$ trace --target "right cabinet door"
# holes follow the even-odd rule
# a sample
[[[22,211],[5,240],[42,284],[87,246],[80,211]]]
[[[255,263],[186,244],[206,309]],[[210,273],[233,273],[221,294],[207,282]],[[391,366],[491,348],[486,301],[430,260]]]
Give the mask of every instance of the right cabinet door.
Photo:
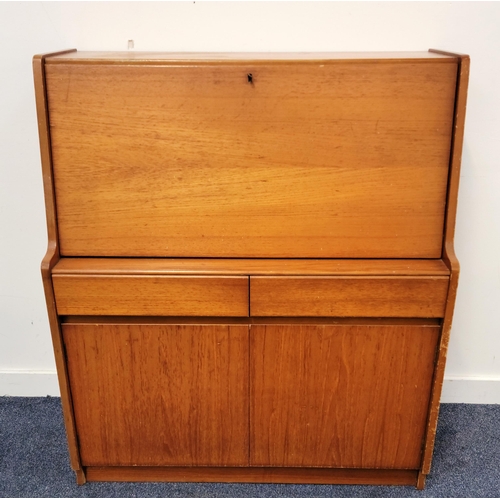
[[[335,324],[263,324],[251,326],[250,345],[250,434],[251,438],[250,463],[255,466],[296,466],[419,469],[440,325],[434,324],[375,324],[371,325]]]

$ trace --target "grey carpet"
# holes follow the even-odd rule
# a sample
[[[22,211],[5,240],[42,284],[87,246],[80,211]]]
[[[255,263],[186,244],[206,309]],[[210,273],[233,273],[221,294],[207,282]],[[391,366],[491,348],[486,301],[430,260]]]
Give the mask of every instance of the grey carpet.
[[[466,405],[450,404],[442,405],[439,422],[432,472],[428,477],[426,489],[420,492],[413,487],[333,486],[313,485],[189,483],[90,483],[77,487],[74,474],[69,467],[66,440],[59,398],[21,398],[1,397],[0,402],[0,497],[500,497],[500,405]]]

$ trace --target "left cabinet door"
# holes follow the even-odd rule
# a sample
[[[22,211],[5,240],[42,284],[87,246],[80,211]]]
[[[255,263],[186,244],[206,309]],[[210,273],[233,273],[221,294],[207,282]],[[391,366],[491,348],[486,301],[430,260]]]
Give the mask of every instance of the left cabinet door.
[[[249,430],[248,413],[248,371],[249,325],[137,324],[101,324],[67,323],[62,326],[82,463],[87,466],[136,465],[152,466],[157,465],[235,466],[248,465]]]

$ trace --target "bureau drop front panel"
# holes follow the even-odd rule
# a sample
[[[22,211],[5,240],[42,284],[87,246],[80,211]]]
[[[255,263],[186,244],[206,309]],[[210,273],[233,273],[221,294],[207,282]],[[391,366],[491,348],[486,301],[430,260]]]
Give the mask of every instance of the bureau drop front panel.
[[[436,51],[408,53],[231,54],[82,52],[72,50],[33,58],[49,238],[49,248],[42,269],[72,466],[79,481],[189,481],[406,484],[423,488],[430,469],[446,355],[458,277],[453,241],[469,64],[469,57]]]

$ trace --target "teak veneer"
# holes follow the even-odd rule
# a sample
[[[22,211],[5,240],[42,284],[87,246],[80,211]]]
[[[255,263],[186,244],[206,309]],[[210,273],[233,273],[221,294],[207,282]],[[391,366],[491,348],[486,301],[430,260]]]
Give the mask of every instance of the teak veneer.
[[[453,242],[470,58],[440,51],[403,53],[223,54],[80,52],[72,50],[33,58],[49,242],[42,272],[71,459],[79,485],[87,481],[208,481],[414,485],[423,489],[430,467],[459,270]]]

